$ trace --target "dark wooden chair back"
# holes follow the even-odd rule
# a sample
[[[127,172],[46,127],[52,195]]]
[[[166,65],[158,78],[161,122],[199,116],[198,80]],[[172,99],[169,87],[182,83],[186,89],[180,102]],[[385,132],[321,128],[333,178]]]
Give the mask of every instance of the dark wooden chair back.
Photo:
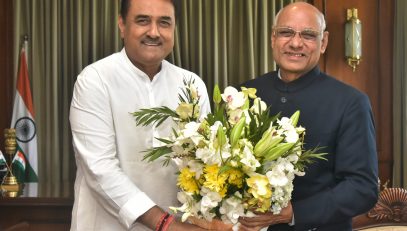
[[[375,206],[371,210],[364,214],[362,214],[353,218],[353,230],[392,230],[396,231],[403,230],[407,230],[407,190],[402,188],[385,188],[380,192],[378,201]],[[385,229],[385,227],[389,227],[389,229]],[[376,227],[382,227],[379,229]]]

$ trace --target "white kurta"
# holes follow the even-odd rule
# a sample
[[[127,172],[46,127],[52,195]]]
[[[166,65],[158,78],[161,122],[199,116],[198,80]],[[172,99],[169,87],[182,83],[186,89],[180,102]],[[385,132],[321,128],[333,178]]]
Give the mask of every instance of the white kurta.
[[[70,111],[70,118],[77,168],[77,172],[75,184],[75,200],[72,215],[71,230],[95,230],[99,231],[140,230],[150,230],[134,221],[141,215],[156,204],[164,209],[178,204],[176,197],[177,190],[176,183],[176,166],[162,167],[161,160],[150,163],[143,161],[144,151],[153,146],[161,145],[153,137],[167,137],[170,133],[172,124],[169,120],[157,128],[137,126],[131,113],[143,108],[166,106],[175,109],[179,103],[178,96],[183,85],[183,78],[193,78],[199,90],[201,109],[201,114],[207,114],[210,110],[209,101],[205,85],[201,79],[195,74],[163,60],[161,70],[151,82],[146,74],[138,69],[131,63],[124,50],[88,66],[81,72],[76,81]]]

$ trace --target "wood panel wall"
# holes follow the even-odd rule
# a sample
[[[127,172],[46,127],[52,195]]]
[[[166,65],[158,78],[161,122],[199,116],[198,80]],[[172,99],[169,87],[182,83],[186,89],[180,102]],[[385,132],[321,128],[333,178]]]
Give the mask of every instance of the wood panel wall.
[[[13,78],[12,74],[13,70],[13,58],[12,49],[13,45],[12,36],[13,31],[12,28],[12,0],[1,0],[0,3],[0,150],[4,153],[4,136],[3,130],[10,127],[12,110],[13,90]]]
[[[383,184],[388,179],[391,185],[393,161],[393,151],[392,144],[393,140],[392,119],[392,81],[393,29],[394,1],[368,0],[343,0],[339,1],[329,0],[314,0],[314,5],[324,12],[327,20],[327,29],[329,32],[329,41],[328,48],[326,53],[321,61],[322,68],[329,74],[344,82],[354,86],[368,95],[371,101],[375,120],[377,140],[377,147],[379,159],[379,177]],[[346,8],[357,8],[359,18],[362,23],[362,60],[355,72],[347,64],[344,57],[344,25],[346,21]]]

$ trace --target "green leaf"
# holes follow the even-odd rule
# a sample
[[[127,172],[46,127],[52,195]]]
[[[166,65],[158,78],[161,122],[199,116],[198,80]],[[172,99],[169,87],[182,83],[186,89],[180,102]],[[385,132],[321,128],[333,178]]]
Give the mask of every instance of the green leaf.
[[[172,144],[175,142],[167,139],[157,137],[154,139],[156,139],[166,144]]]
[[[257,144],[261,139],[263,135],[269,128],[272,122],[276,121],[279,117],[280,113],[274,116],[269,116],[270,107],[267,108],[267,109],[260,114],[255,114],[249,111],[249,115],[251,119],[251,121],[249,125],[250,135],[249,133],[248,138],[252,143]]]
[[[207,115],[206,117],[206,121],[207,121],[209,126],[210,126],[214,125],[216,121],[220,121],[223,125],[226,123],[225,114],[224,115],[225,107],[224,109],[225,105],[223,104],[221,104],[219,110],[215,110],[214,112]]]
[[[218,111],[216,111],[215,118],[215,120],[219,121],[223,124],[225,124],[226,120],[226,117],[225,112],[226,114],[225,104],[221,104]]]
[[[162,123],[168,118],[170,117],[174,119],[179,117],[179,115],[173,110],[165,106],[161,106],[163,107],[158,107],[146,109],[142,109],[139,111],[131,113],[135,118],[137,126],[138,125],[146,126],[148,125],[156,123],[157,128],[161,123]]]
[[[192,93],[189,87],[195,83],[194,79],[192,79],[192,78],[188,80],[185,78],[184,77],[183,82],[185,87],[182,90],[182,94],[178,94],[180,95],[178,97],[180,102],[182,102],[191,104],[195,103],[193,101]]]
[[[305,167],[313,163],[317,160],[323,160],[327,161],[327,160],[324,156],[328,154],[329,153],[317,153],[324,147],[316,147],[316,148],[308,150],[302,153],[299,159],[295,165],[300,171],[304,171]]]
[[[164,146],[160,146],[162,147],[156,147],[149,149],[146,152],[148,153],[143,157],[143,161],[146,160],[149,162],[153,162],[154,161],[162,156],[166,155],[167,154],[172,153],[172,149],[170,147]],[[167,166],[169,162],[168,161],[166,165],[165,163],[162,165]],[[169,156],[168,158],[170,158]]]

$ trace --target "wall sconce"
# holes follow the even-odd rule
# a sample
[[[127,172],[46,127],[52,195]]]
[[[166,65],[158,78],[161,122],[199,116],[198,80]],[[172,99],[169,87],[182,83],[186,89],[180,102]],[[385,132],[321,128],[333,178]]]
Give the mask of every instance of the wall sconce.
[[[360,63],[362,55],[362,26],[361,22],[358,18],[358,11],[355,7],[351,9],[347,9],[347,20],[345,26],[345,55],[347,62],[353,69],[355,72],[356,66]]]

